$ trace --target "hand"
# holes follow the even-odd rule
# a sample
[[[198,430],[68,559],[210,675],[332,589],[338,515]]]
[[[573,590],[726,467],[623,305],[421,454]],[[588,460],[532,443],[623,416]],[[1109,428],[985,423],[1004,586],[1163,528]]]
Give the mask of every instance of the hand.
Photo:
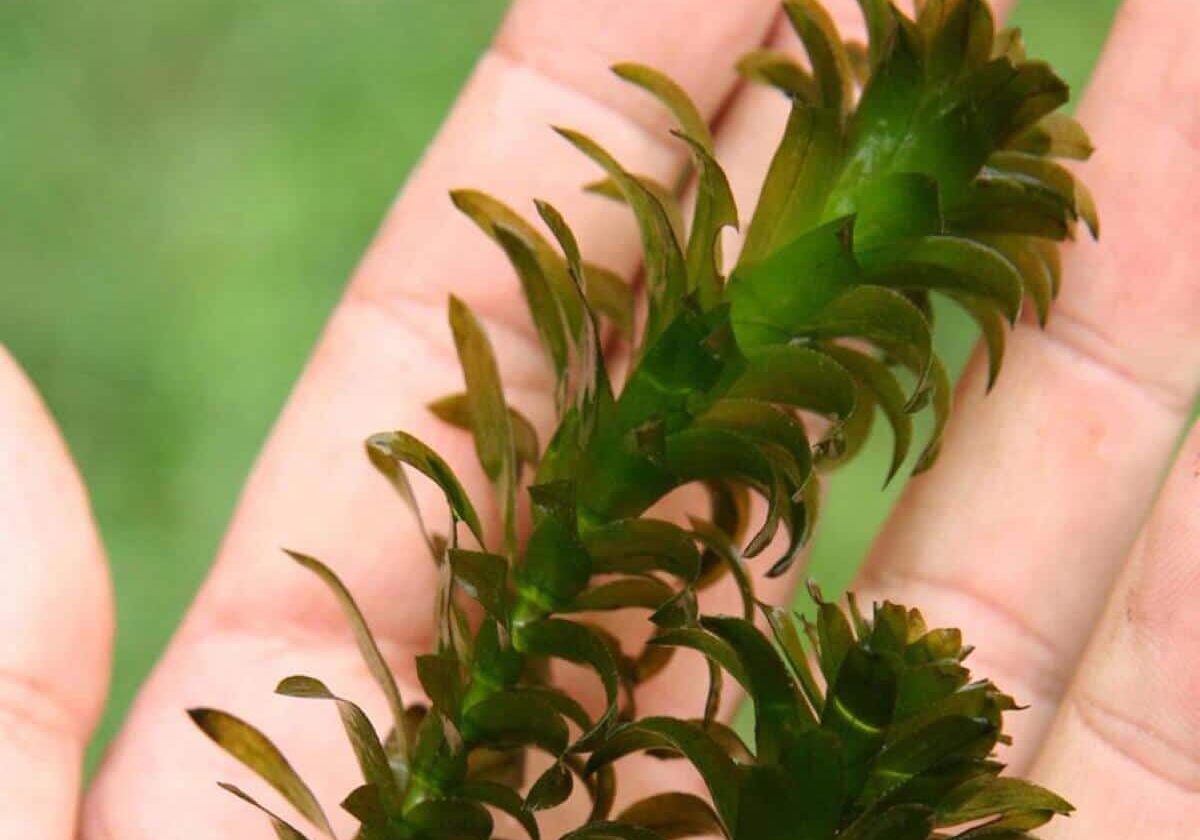
[[[448,456],[478,501],[489,497],[465,436],[432,420],[423,406],[460,382],[444,314],[446,292],[460,293],[487,320],[512,401],[545,430],[552,420],[550,386],[502,255],[451,208],[444,194],[452,187],[478,186],[524,209],[532,197],[548,197],[565,210],[590,258],[633,275],[639,250],[624,213],[577,192],[596,173],[545,126],[568,123],[602,139],[631,168],[671,181],[684,152],[665,141],[665,118],[649,103],[609,78],[605,68],[615,60],[634,58],[669,72],[713,115],[734,91],[729,57],[780,33],[776,0],[663,0],[653,5],[577,0],[568,19],[555,0],[520,0],[393,210],[341,302],[252,474],[214,569],[168,651],[149,680],[90,792],[79,803],[79,758],[104,696],[112,622],[106,574],[81,487],[45,412],[11,362],[0,357],[0,528],[5,544],[0,622],[0,836],[34,840],[141,840],[153,837],[267,837],[270,828],[215,787],[216,779],[243,780],[243,771],[192,728],[183,710],[198,704],[223,707],[263,725],[328,802],[349,791],[354,763],[328,708],[273,697],[279,677],[309,672],[379,712],[378,701],[332,598],[278,552],[281,544],[323,557],[357,595],[408,695],[416,695],[412,658],[430,644],[432,571],[412,523],[360,453],[365,434],[391,427],[411,430]],[[1190,595],[1200,587],[1200,432],[1193,433],[1155,501],[1200,383],[1200,59],[1191,40],[1200,29],[1200,6],[1193,0],[1129,0],[1081,114],[1101,150],[1087,172],[1112,234],[1099,245],[1082,243],[1068,251],[1065,292],[1047,330],[1018,326],[996,395],[983,399],[978,359],[971,367],[938,469],[911,484],[857,586],[864,595],[918,604],[936,623],[960,626],[979,647],[974,665],[1034,709],[1012,718],[1018,740],[1010,762],[1073,800],[1081,810],[1044,837],[1185,839],[1200,821],[1200,626]],[[744,211],[783,120],[782,103],[770,92],[740,88],[723,113],[717,142]],[[643,710],[670,710],[672,684],[698,678],[697,663],[680,658],[671,677],[649,683]],[[861,28],[852,2],[833,4],[847,34]],[[677,784],[660,763],[647,771],[646,785]]]

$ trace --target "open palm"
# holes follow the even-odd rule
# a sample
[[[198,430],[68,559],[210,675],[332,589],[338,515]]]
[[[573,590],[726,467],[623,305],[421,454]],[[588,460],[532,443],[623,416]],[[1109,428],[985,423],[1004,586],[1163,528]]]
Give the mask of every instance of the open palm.
[[[0,607],[0,836],[30,840],[266,837],[269,829],[212,784],[244,773],[191,727],[183,710],[211,704],[264,723],[325,800],[349,791],[355,762],[324,707],[282,701],[270,693],[281,676],[307,671],[372,708],[373,690],[335,604],[311,578],[280,558],[281,543],[326,559],[354,591],[404,688],[416,695],[412,657],[431,646],[433,570],[413,524],[358,452],[366,434],[391,427],[412,431],[448,457],[478,499],[490,498],[466,436],[430,418],[424,404],[458,387],[460,374],[442,312],[451,289],[487,319],[512,402],[545,431],[553,419],[552,385],[502,255],[455,214],[444,194],[453,187],[478,186],[521,208],[541,196],[564,208],[591,259],[635,276],[640,248],[622,211],[576,192],[593,171],[544,126],[566,123],[604,140],[631,168],[670,183],[684,166],[684,151],[669,143],[662,116],[611,80],[604,68],[623,58],[658,66],[682,83],[715,121],[718,148],[742,207],[748,207],[787,110],[770,91],[737,88],[725,57],[784,36],[775,0],[660,0],[651,4],[585,0],[519,0],[359,268],[252,474],[215,566],[165,657],[147,683],[90,792],[79,794],[81,755],[105,693],[112,625],[105,564],[79,481],[44,409],[13,363],[0,355],[0,514],[6,588]],[[1100,150],[1087,172],[1111,234],[1103,243],[1074,245],[1067,254],[1066,288],[1047,330],[1018,326],[996,395],[983,400],[979,359],[970,368],[938,468],[910,485],[856,586],[862,594],[917,604],[936,623],[958,625],[980,646],[975,665],[1033,708],[1014,718],[1017,747],[1005,759],[1073,801],[1081,810],[1045,837],[1186,839],[1200,822],[1200,618],[1191,605],[1200,587],[1200,432],[1175,449],[1200,385],[1200,59],[1191,40],[1200,28],[1197,0],[1128,0],[1081,114]],[[682,657],[647,687],[641,710],[667,713],[686,682],[702,679],[698,663]],[[622,777],[631,788],[688,786],[685,770],[645,763]],[[852,0],[828,3],[847,35],[862,29]]]

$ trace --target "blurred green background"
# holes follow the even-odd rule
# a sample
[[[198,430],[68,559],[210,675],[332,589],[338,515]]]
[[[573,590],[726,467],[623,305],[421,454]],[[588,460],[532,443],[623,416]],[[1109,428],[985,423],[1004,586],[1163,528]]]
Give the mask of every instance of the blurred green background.
[[[116,0],[98,5],[69,0],[9,0],[0,11],[0,337],[41,387],[83,470],[112,562],[120,613],[112,698],[92,755],[108,740],[206,570],[246,472],[340,289],[408,170],[413,165],[504,12],[505,0],[170,0]],[[834,589],[846,582],[899,488],[879,493],[888,443],[884,432],[868,455],[837,477],[814,559],[816,576]],[[1034,53],[1053,59],[1078,91],[1098,53],[1117,0],[1027,0],[1018,14]],[[960,319],[943,335],[948,359],[961,364],[971,338]]]

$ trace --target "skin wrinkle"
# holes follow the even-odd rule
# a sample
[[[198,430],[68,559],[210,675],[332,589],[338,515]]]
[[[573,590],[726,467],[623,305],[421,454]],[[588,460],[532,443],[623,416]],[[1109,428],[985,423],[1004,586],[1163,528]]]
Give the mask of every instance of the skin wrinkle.
[[[1138,720],[1087,691],[1076,691],[1071,695],[1067,712],[1073,714],[1098,742],[1141,770],[1189,795],[1200,794],[1200,755],[1162,733],[1158,728]]]
[[[682,170],[685,158],[680,148],[666,142],[668,125],[646,118],[640,110],[624,109],[586,89],[583,85],[574,84],[564,76],[541,66],[521,51],[512,47],[503,39],[498,39],[485,54],[506,64],[514,71],[522,71],[533,75],[543,82],[587,101],[591,104],[610,113],[630,126],[638,128],[648,140],[659,145],[677,160],[677,168]]]
[[[429,301],[409,292],[410,287],[404,287],[391,294],[382,294],[368,287],[358,291],[352,286],[344,301],[348,313],[360,308],[382,315],[392,328],[384,333],[409,335],[436,360],[444,366],[451,379],[461,380],[462,376],[456,351],[449,329],[445,325],[445,300]],[[544,354],[535,333],[524,325],[516,326],[499,317],[472,310],[482,323],[494,347],[501,370],[506,394],[511,391],[520,391],[543,398],[552,393],[554,379],[549,367],[542,363]],[[530,359],[536,363],[516,366],[504,363],[506,359]],[[423,356],[423,361],[431,357]]]
[[[1163,381],[1156,381],[1150,371],[1139,372],[1121,361],[1121,348],[1093,324],[1064,307],[1058,307],[1045,330],[1039,330],[1038,334],[1047,340],[1048,344],[1071,355],[1075,359],[1109,375],[1168,413],[1180,423],[1187,418],[1195,398],[1195,394],[1186,392],[1182,387]]]
[[[50,684],[30,674],[10,668],[0,668],[0,720],[7,720],[6,725],[0,725],[0,740],[17,741],[21,729],[32,727],[35,732],[49,739],[62,739],[81,746],[90,733],[90,712],[77,708]]]

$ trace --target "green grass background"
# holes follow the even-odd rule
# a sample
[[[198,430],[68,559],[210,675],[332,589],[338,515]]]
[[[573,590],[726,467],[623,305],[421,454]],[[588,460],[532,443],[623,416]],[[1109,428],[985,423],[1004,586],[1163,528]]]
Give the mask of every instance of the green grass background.
[[[170,0],[114,0],[100,4],[66,0],[0,3],[0,338],[33,375],[59,421],[88,483],[115,577],[120,622],[111,700],[92,755],[109,739],[205,572],[245,474],[343,283],[409,168],[413,165],[504,12],[505,0]],[[815,554],[814,573],[832,589],[845,583],[899,489],[879,493],[888,442],[883,432],[865,457],[837,477]],[[1034,53],[1051,58],[1079,90],[1100,48],[1117,0],[1027,0],[1018,15]],[[961,319],[944,334],[947,357],[960,364],[972,339]]]

